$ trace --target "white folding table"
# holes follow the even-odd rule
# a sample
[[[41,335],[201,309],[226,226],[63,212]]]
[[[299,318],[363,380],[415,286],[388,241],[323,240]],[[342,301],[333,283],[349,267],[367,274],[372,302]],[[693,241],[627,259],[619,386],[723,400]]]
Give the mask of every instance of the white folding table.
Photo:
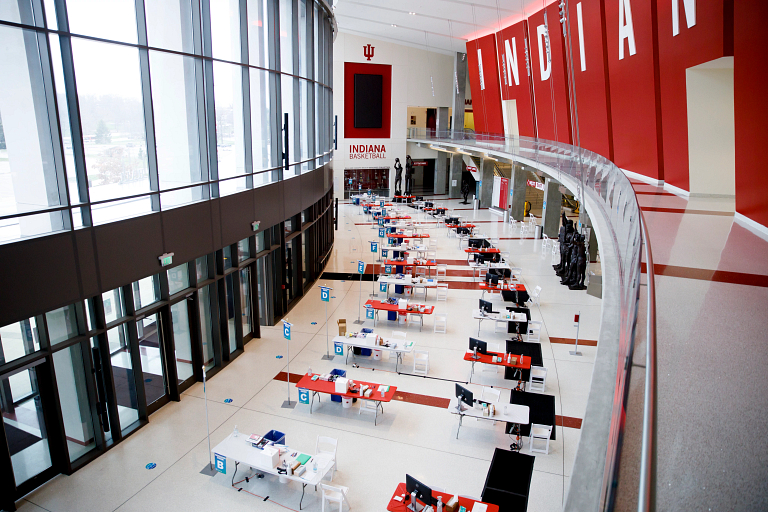
[[[461,409],[457,409],[458,402],[458,398],[455,397],[450,400],[449,409],[450,412],[459,416],[459,424],[456,437],[458,440],[459,431],[462,425],[463,418],[465,416],[474,418],[495,421],[499,421],[520,424],[529,424],[529,407],[524,405],[512,404],[499,402],[493,403],[496,409],[496,414],[492,416],[484,416],[482,410],[476,409],[465,404],[461,404]]]

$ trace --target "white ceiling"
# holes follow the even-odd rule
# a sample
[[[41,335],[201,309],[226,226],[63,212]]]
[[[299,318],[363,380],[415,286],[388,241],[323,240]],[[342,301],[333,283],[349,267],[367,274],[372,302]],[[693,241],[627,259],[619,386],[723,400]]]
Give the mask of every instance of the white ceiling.
[[[338,0],[334,0],[336,18],[340,32],[364,36],[449,54],[466,51],[466,41],[488,34],[515,23],[557,0]]]

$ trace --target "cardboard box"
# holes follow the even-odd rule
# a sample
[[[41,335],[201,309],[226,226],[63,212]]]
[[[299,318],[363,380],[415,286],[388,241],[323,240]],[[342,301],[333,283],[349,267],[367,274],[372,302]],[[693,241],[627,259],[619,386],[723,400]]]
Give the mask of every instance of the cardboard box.
[[[343,337],[346,333],[346,319],[340,319],[337,321],[339,328],[339,335]]]
[[[336,379],[335,384],[335,392],[338,393],[347,393],[349,384],[349,380],[345,378],[341,377],[340,377]]]

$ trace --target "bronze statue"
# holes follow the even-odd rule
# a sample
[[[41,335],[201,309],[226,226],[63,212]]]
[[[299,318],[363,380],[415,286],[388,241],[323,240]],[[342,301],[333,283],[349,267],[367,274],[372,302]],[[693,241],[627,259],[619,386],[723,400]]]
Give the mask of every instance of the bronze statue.
[[[402,177],[403,168],[398,157],[395,160],[394,168],[396,172],[395,183],[395,195],[401,195]]]
[[[405,195],[411,195],[412,192],[414,168],[412,159],[411,159],[410,155],[406,155],[406,190]]]

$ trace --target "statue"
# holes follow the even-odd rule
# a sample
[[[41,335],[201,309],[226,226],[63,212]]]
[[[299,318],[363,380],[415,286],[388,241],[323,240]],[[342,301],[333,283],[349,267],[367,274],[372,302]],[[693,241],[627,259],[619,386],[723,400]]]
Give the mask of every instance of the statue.
[[[587,288],[584,284],[586,273],[587,255],[585,241],[585,237],[581,235],[577,256],[576,263],[574,267],[572,282],[568,285],[571,290],[583,290]]]
[[[398,157],[395,160],[394,168],[396,172],[395,183],[395,195],[401,195],[402,179],[402,174],[403,168]]]
[[[406,157],[406,190],[405,195],[411,195],[412,191],[412,185],[414,170],[413,162],[409,154]]]
[[[582,236],[577,233],[574,235],[573,242],[570,249],[568,257],[568,265],[566,270],[562,275],[561,284],[569,286],[578,280],[576,274],[578,258],[580,247],[582,240]]]
[[[463,180],[462,182],[461,193],[463,196],[463,202],[460,204],[469,204],[467,200],[469,192],[470,187],[467,181]]]
[[[567,220],[564,237],[562,242],[560,242],[560,263],[554,267],[558,275],[562,275],[561,272],[568,264],[567,256],[567,252],[570,248],[570,244],[572,243],[572,238],[574,233],[574,229],[572,220]]]

